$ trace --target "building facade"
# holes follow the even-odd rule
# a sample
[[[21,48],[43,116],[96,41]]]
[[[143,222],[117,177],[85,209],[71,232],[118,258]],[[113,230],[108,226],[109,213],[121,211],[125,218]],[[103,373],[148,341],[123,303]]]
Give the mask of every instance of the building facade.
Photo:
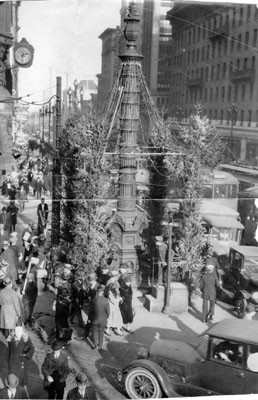
[[[169,115],[171,119],[187,123],[196,103],[202,103],[203,113],[218,130],[223,138],[228,144],[231,154],[235,160],[244,161],[251,165],[257,165],[258,157],[258,137],[257,133],[258,121],[258,76],[256,71],[258,60],[257,52],[258,34],[258,10],[255,4],[193,4],[177,3],[167,14],[167,18],[170,22],[173,32],[171,50],[172,57]]]

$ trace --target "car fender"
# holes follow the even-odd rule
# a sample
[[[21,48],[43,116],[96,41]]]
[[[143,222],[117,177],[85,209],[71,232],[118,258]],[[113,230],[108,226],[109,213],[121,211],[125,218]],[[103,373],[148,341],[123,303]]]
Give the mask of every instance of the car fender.
[[[159,364],[155,363],[155,362],[148,359],[138,359],[140,360],[135,360],[133,361],[129,364],[122,370],[122,374],[128,373],[131,370],[137,367],[140,367],[144,368],[153,373],[153,374],[157,379],[158,380],[162,390],[168,398],[175,397],[183,397],[174,391],[174,390],[170,381],[169,377]]]

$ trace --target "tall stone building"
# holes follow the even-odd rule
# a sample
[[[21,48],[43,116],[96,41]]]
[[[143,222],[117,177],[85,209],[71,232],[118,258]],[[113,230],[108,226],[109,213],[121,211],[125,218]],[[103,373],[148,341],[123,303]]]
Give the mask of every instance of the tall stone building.
[[[169,101],[170,69],[171,69],[171,46],[170,41],[172,36],[170,23],[166,18],[166,14],[172,8],[173,1],[169,0],[140,0],[136,1],[141,19],[140,25],[141,35],[137,44],[137,50],[143,56],[142,61],[142,69],[152,96],[157,105],[161,107],[167,108]],[[117,74],[120,63],[118,56],[119,51],[122,52],[125,45],[125,41],[123,35],[124,23],[124,19],[128,12],[128,7],[131,0],[121,0],[121,8],[120,12],[121,18],[120,28],[113,29],[109,28],[104,31],[99,37],[102,41],[102,65],[101,74],[97,77],[99,78],[98,93],[99,103],[101,107],[107,98],[115,78]]]
[[[171,84],[169,114],[172,119],[176,119],[187,123],[189,116],[194,110],[194,105],[199,101],[203,106],[203,112],[217,129],[228,144],[235,158],[257,166],[258,154],[258,139],[257,135],[258,117],[258,109],[257,105],[258,95],[257,55],[258,31],[258,10],[256,4],[208,4],[194,3],[188,4],[178,3],[168,12],[167,16],[173,29],[173,42],[171,51],[173,55],[171,70]]]
[[[0,2],[0,186],[7,175],[7,174],[11,172],[14,161],[12,154],[12,117],[14,108],[12,98],[12,94],[16,93],[17,72],[11,72],[10,64],[12,66],[12,53],[11,49],[14,43],[18,27],[17,20],[19,2],[8,2]]]

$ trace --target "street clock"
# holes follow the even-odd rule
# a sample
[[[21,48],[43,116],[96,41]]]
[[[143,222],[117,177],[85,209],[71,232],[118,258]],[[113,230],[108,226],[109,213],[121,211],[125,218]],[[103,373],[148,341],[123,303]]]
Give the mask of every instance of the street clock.
[[[33,61],[34,52],[34,48],[29,44],[25,38],[24,37],[21,41],[14,46],[14,55],[15,63],[20,67],[26,68],[31,66]]]

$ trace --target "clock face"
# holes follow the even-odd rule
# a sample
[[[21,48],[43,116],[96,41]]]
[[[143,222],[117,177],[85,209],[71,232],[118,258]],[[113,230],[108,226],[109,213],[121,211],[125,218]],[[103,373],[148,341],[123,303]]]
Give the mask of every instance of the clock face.
[[[15,58],[17,63],[22,64],[22,65],[27,64],[31,61],[32,57],[32,53],[31,53],[30,49],[24,46],[21,46],[17,48],[15,52]]]

